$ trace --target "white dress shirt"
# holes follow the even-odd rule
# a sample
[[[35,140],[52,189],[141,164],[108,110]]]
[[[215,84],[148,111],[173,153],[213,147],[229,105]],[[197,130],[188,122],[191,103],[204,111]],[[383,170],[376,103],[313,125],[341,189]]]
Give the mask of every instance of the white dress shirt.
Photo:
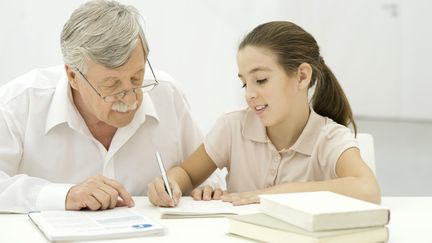
[[[147,184],[160,174],[154,152],[159,151],[167,169],[177,164],[194,151],[202,141],[202,136],[197,125],[192,117],[187,103],[181,91],[174,85],[170,76],[161,72],[155,72],[159,83],[152,91],[143,94],[143,102],[130,124],[117,130],[108,150],[97,140],[93,137],[73,102],[71,91],[63,65],[50,68],[34,70],[0,87],[0,212],[26,212],[34,210],[64,209],[66,195],[72,186],[85,180],[92,176],[100,174],[118,180],[132,195],[143,196],[147,194]],[[214,181],[223,187],[221,177],[214,177]]]

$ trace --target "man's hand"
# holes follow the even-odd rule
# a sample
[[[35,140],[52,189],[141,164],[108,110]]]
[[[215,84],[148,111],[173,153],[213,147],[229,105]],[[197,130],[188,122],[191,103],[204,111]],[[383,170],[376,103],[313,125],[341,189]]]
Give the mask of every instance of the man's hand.
[[[129,193],[118,181],[99,175],[90,178],[83,182],[72,187],[69,191],[66,197],[66,210],[79,210],[83,209],[96,210],[104,210],[109,208],[111,209],[117,206],[123,206],[134,207],[134,201]]]
[[[213,199],[214,200],[220,200],[222,196],[225,193],[219,188],[214,189],[210,186],[203,186],[201,187],[195,188],[191,193],[192,198],[195,200],[201,200],[208,201]]]

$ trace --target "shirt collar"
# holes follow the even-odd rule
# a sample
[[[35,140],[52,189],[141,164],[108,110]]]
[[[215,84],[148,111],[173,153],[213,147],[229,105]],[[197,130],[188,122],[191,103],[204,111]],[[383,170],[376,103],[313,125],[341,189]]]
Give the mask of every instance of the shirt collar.
[[[243,122],[243,128],[242,133],[244,137],[252,141],[265,143],[269,141],[266,133],[266,129],[264,125],[261,122],[257,115],[249,108],[247,108],[245,118]]]
[[[314,111],[312,107],[310,107],[310,112],[308,120],[301,134],[297,140],[291,148],[294,151],[308,155],[311,155],[315,145],[315,143],[320,133],[321,129],[325,124],[325,118]],[[269,142],[266,132],[265,128],[256,114],[248,108],[243,124],[243,129],[242,133],[244,137],[248,139],[256,142],[260,142],[264,143]]]
[[[53,128],[58,125],[63,123],[67,123],[70,127],[78,130],[84,126],[86,126],[73,101],[71,88],[65,73],[63,73],[55,89],[52,101],[50,105],[46,121],[45,130],[45,135]],[[131,123],[126,126],[135,125],[140,125],[145,122],[147,114],[148,115],[159,121],[159,117],[151,97],[148,93],[143,93],[143,101],[141,105],[135,115]]]
[[[45,134],[49,132],[49,130],[58,125],[62,123],[76,124],[80,117],[77,113],[77,111],[73,101],[71,89],[67,78],[65,73],[63,73],[55,88],[52,100],[49,106],[45,128]]]

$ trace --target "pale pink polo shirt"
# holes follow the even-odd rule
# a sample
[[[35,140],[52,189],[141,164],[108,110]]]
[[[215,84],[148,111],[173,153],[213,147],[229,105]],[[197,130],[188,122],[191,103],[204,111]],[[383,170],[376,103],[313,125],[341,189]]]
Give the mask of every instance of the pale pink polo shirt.
[[[341,154],[350,147],[359,147],[352,132],[346,127],[338,124],[329,118],[317,114],[312,109],[306,125],[299,138],[291,148],[277,151],[267,136],[265,128],[254,112],[247,108],[224,114],[205,138],[204,145],[207,153],[219,168],[226,167],[228,171],[227,180],[227,189],[231,192],[240,192],[261,189],[283,183],[327,180],[336,178],[336,163]]]

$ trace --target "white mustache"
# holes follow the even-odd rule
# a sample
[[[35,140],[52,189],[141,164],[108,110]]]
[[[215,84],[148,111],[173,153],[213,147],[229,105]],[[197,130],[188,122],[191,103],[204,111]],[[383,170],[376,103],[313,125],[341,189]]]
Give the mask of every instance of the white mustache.
[[[113,111],[120,112],[127,112],[133,110],[135,110],[137,107],[137,102],[136,100],[133,104],[129,104],[119,101],[118,101],[114,103],[113,104],[111,108]]]

